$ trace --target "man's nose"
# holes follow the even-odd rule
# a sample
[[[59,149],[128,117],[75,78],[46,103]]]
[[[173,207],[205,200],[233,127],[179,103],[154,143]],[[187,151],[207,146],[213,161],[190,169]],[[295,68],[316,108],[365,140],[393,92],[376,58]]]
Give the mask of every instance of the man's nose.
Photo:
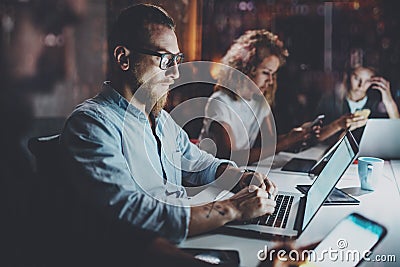
[[[166,76],[171,77],[173,79],[178,79],[180,76],[178,65],[179,67],[179,65],[175,63],[174,65],[168,68],[166,72]]]

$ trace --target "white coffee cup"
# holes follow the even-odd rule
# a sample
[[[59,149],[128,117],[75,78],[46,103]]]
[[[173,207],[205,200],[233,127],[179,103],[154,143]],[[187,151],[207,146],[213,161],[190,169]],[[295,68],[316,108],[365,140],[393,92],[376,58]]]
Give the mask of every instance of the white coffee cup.
[[[371,157],[359,157],[358,160],[358,172],[361,184],[361,189],[366,190],[372,191],[375,189],[380,177],[382,176],[384,164],[384,160],[379,158]]]

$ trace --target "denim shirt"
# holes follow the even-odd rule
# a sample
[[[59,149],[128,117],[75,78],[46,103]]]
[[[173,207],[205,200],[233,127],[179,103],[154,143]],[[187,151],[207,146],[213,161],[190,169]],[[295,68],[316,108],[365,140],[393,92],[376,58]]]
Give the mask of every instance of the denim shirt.
[[[156,139],[153,134],[149,120],[145,114],[132,105],[110,86],[110,82],[105,82],[101,93],[95,97],[86,101],[78,106],[67,120],[61,136],[61,142],[66,151],[73,172],[71,176],[72,182],[77,189],[80,200],[111,218],[127,221],[133,225],[157,232],[171,241],[179,244],[187,235],[190,217],[190,208],[186,200],[186,190],[182,185],[182,181],[197,185],[203,185],[214,181],[217,168],[222,163],[235,164],[224,160],[220,160],[201,150],[190,142],[186,133],[173,120],[168,113],[163,110],[156,119],[155,133],[161,142],[161,150],[159,151]]]

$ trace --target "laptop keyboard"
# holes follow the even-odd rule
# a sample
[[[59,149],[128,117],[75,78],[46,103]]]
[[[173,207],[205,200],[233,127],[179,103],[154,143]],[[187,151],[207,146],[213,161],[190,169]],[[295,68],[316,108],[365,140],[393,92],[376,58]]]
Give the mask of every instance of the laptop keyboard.
[[[269,215],[265,215],[251,220],[251,221],[246,223],[248,223],[262,225],[263,225],[280,228],[286,228],[287,223],[290,212],[293,202],[294,197],[292,196],[282,195],[278,194],[275,199],[276,201],[276,206],[273,214]]]

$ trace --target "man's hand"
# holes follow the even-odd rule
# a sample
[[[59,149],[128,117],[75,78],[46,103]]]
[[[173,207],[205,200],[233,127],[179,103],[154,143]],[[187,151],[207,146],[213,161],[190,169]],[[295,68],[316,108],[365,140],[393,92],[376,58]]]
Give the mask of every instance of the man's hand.
[[[396,103],[393,98],[391,92],[390,86],[390,82],[385,79],[381,77],[374,77],[369,81],[372,85],[372,89],[374,89],[380,91],[382,96],[382,101],[384,104],[387,112],[389,116],[389,118],[399,118],[400,116]]]
[[[388,103],[393,101],[393,98],[391,94],[390,84],[391,83],[382,77],[373,77],[370,81],[370,82],[372,86],[371,88],[380,91],[380,92],[382,96],[382,100],[384,103]]]
[[[264,190],[269,194],[272,199],[274,199],[278,191],[277,187],[272,181],[267,178],[267,176],[257,172],[255,172],[251,170],[245,170],[243,173],[239,183],[240,188],[244,188],[249,186],[252,185],[259,187]]]
[[[248,186],[253,185],[259,187],[267,192],[273,199],[276,195],[278,190],[276,185],[271,181],[267,177],[267,176],[252,170],[247,170],[243,171],[236,167],[230,166],[226,164],[222,164],[217,168],[216,178],[217,186],[219,182],[220,188],[230,190],[235,193]],[[232,185],[232,180],[236,184],[234,188],[231,187],[227,188],[227,185]]]
[[[368,117],[353,115],[355,114],[344,114],[346,115],[342,115],[336,122],[338,125],[340,129],[344,129],[344,130],[348,129],[351,131],[363,126],[367,123]]]
[[[191,236],[217,228],[231,221],[246,220],[258,217],[267,214],[273,214],[276,203],[272,196],[263,189],[254,185],[244,188],[230,198],[224,200],[216,201],[199,206],[191,206],[191,215],[188,235]]]
[[[244,188],[236,194],[227,200],[233,208],[234,220],[247,220],[261,216],[267,214],[273,214],[276,203],[267,192],[263,189],[254,185],[249,186]]]

